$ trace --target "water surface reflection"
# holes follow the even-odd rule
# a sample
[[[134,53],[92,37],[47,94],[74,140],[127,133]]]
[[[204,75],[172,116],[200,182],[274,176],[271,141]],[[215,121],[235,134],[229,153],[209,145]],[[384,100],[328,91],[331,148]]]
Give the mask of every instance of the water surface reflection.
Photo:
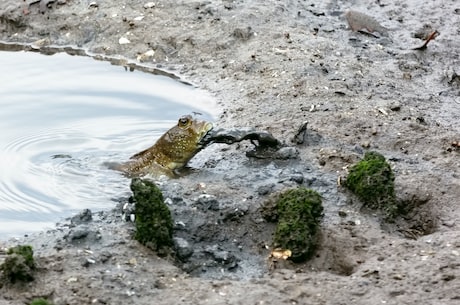
[[[103,161],[125,160],[131,155],[149,146],[166,130],[176,123],[178,116],[196,111],[203,113],[203,118],[211,119],[214,105],[210,98],[192,87],[166,77],[139,72],[126,72],[123,68],[86,57],[71,56],[64,53],[47,56],[36,53],[14,52],[0,52],[0,65],[2,69],[0,76],[0,108],[0,238],[35,231],[51,226],[58,220],[84,208],[95,210],[114,207],[113,198],[118,198],[128,192],[128,180],[102,166]]]

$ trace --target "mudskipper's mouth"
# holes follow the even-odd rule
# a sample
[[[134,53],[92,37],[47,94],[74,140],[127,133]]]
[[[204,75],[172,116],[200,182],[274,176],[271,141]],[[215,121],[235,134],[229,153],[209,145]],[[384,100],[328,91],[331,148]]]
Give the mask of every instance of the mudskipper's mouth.
[[[212,140],[212,139],[214,132],[214,128],[212,124],[210,123],[206,127],[207,130],[203,135],[198,143],[199,148],[203,148],[209,144]]]

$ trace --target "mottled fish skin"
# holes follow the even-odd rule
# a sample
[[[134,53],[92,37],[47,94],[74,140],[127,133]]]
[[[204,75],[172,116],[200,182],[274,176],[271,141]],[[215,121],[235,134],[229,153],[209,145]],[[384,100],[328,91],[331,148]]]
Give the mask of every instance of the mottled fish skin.
[[[199,143],[203,138],[213,127],[212,123],[205,121],[199,121],[193,118],[189,114],[180,118],[177,124],[160,137],[154,145],[132,156],[130,161],[118,165],[109,164],[110,168],[121,171],[126,175],[130,177],[140,176],[148,174],[159,175],[164,174],[170,176],[175,176],[175,170],[179,169],[185,166],[189,160],[204,147]]]
[[[384,27],[374,18],[366,14],[356,11],[352,10],[348,10],[345,12],[345,16],[350,27],[353,31],[358,31],[365,30],[370,33],[377,32],[384,36],[388,36],[388,29]]]

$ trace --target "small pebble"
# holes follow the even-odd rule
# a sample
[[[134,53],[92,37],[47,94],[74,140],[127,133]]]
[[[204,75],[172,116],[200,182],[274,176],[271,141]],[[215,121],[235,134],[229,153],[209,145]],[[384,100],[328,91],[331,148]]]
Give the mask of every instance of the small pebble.
[[[94,260],[90,258],[87,258],[83,259],[81,266],[82,265],[84,267],[89,267],[90,265],[95,263],[95,260]]]
[[[180,260],[185,260],[188,258],[192,255],[194,251],[192,247],[188,242],[188,241],[184,239],[179,237],[175,237],[174,239],[173,237],[174,245],[175,249]]]
[[[294,159],[298,158],[299,154],[299,151],[294,147],[282,147],[284,148],[280,148],[276,153],[276,158],[279,159],[285,160],[290,159]]]
[[[137,261],[136,258],[132,258],[129,260],[129,264],[133,266],[136,266],[137,265]]]
[[[144,3],[144,8],[147,9],[155,7],[155,3],[153,2],[149,2],[145,4]]]
[[[401,110],[401,104],[397,102],[396,102],[394,103],[393,103],[389,106],[390,110],[394,111],[398,111]]]
[[[129,44],[130,42],[130,40],[126,39],[128,38],[122,37],[119,39],[119,43],[120,45]]]
[[[404,277],[400,274],[394,274],[393,277],[393,279],[398,280],[402,280],[403,278]]]

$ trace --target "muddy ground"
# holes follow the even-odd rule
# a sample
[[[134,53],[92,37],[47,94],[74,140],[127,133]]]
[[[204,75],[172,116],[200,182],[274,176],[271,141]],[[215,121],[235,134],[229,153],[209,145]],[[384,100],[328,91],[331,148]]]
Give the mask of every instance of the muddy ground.
[[[46,52],[47,48],[72,46],[96,54],[118,58],[120,63],[136,62],[172,72],[212,94],[222,111],[215,123],[221,127],[249,126],[268,131],[299,152],[284,160],[274,158],[261,160],[246,157],[245,152],[251,149],[251,143],[230,146],[214,145],[204,150],[190,164],[199,170],[179,179],[159,181],[175,220],[176,252],[181,254],[179,261],[161,257],[132,240],[133,224],[125,220],[123,207],[129,198],[119,198],[114,210],[92,213],[92,220],[82,215],[58,224],[57,228],[16,241],[3,241],[2,248],[20,242],[34,245],[39,270],[37,280],[25,286],[5,286],[0,289],[0,304],[26,304],[36,297],[44,297],[56,304],[457,304],[460,298],[460,149],[456,144],[460,138],[460,3],[454,0],[436,1],[170,1],[50,0],[34,1],[3,0],[0,6],[0,40],[29,44]],[[261,217],[260,208],[273,193],[300,184],[312,188],[323,196],[324,212],[316,255],[306,264],[280,263],[273,269],[267,260],[273,226]],[[337,184],[337,179],[370,148],[387,156],[396,175],[396,189],[399,199],[407,203],[410,212],[393,223],[385,223],[379,213],[363,209],[359,202]],[[342,14],[350,7],[373,16],[388,29],[388,36],[351,32]],[[430,27],[441,34],[423,50],[412,50],[423,44],[419,31]],[[306,120],[309,127],[303,144],[292,142],[299,126]]]

